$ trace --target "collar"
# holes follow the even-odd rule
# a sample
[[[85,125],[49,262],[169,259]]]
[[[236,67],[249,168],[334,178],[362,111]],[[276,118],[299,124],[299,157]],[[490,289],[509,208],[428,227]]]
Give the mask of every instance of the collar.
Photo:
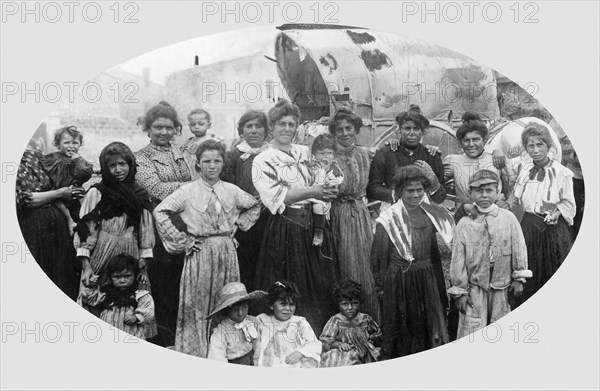
[[[356,148],[356,144],[354,143],[347,147],[345,147],[341,145],[338,143],[336,143],[336,147],[335,148],[336,152],[343,154],[349,154]]]
[[[236,192],[227,189],[225,184],[220,180],[214,185],[209,184],[201,178],[192,183],[192,186],[181,187],[186,191],[187,195],[190,200],[193,207],[202,213],[206,211],[213,193],[221,204],[224,211],[229,213],[236,203]]]
[[[236,146],[236,147],[239,151],[245,154],[256,155],[266,150],[269,146],[269,144],[265,142],[264,142],[260,147],[256,148],[251,147],[245,140]]]
[[[479,213],[485,214],[486,215],[490,215],[494,217],[496,217],[498,215],[499,211],[499,207],[495,204],[493,204],[487,208],[484,209],[484,208],[479,207],[479,205],[475,204],[475,206]]]
[[[421,143],[419,143],[415,149],[411,152],[410,153],[404,146],[400,144],[398,147],[396,152],[399,152],[403,154],[404,155],[412,157],[413,156],[418,154],[423,147]]]
[[[179,159],[183,157],[179,149],[180,148],[174,148],[172,144],[168,144],[170,145],[166,147],[157,146],[151,143],[150,142],[149,146],[152,150],[156,151],[161,154],[172,153],[175,159]]]

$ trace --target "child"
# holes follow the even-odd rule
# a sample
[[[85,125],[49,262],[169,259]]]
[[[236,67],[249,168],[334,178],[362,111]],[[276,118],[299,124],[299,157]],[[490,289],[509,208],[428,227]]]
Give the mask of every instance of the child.
[[[315,177],[315,184],[324,184],[329,187],[334,187],[340,185],[343,181],[343,174],[334,156],[335,141],[331,135],[323,134],[316,137],[312,145],[312,149],[313,161],[312,170]],[[313,246],[321,246],[323,242],[323,228],[325,223],[325,219],[329,219],[329,211],[332,203],[311,199],[312,203],[313,217]]]
[[[473,175],[469,182],[470,193],[478,213],[475,218],[463,217],[456,226],[454,233],[450,271],[451,288],[447,292],[456,299],[460,315],[457,337],[463,337],[494,322],[510,312],[508,293],[512,293],[515,298],[522,294],[524,279],[532,276],[531,270],[527,270],[527,251],[524,238],[518,221],[510,211],[500,208],[494,203],[499,193],[499,176],[490,170],[480,170]]]
[[[110,260],[107,270],[110,277],[110,284],[99,288],[97,283],[99,276],[94,274],[90,279],[90,287],[84,287],[82,298],[85,303],[99,309],[102,320],[123,331],[141,339],[146,339],[145,325],[154,320],[154,302],[149,292],[145,290],[138,290],[138,284],[137,279],[140,271],[137,259],[129,255],[120,254]]]
[[[208,136],[207,133],[211,126],[211,120],[210,115],[206,110],[200,109],[193,109],[188,116],[188,124],[193,136],[187,139],[180,149],[187,164],[188,164],[193,181],[199,178],[196,168],[196,152],[199,145],[215,135]]]
[[[239,267],[233,235],[236,229],[246,231],[253,225],[260,215],[260,204],[256,199],[233,184],[221,181],[220,175],[225,157],[225,149],[222,143],[209,139],[197,148],[197,168],[200,174],[200,179],[183,185],[162,201],[154,210],[157,230],[165,248],[170,254],[185,253],[179,289],[179,302],[175,340],[175,351],[206,358],[208,354],[210,332],[209,323],[206,318],[215,306],[218,290],[229,282],[239,282]],[[177,228],[173,220],[176,216],[183,224],[185,232]]]
[[[322,342],[324,352],[321,356],[321,367],[338,367],[373,362],[377,361],[379,350],[375,345],[380,345],[382,336],[380,328],[370,315],[359,312],[360,306],[364,299],[365,294],[360,284],[350,279],[344,279],[334,289],[333,295],[338,304],[340,313],[330,318],[319,338]]]
[[[99,285],[103,286],[109,283],[110,275],[106,270],[111,259],[120,254],[127,254],[139,260],[141,288],[150,291],[146,268],[146,263],[152,259],[155,240],[150,200],[147,191],[135,182],[136,172],[136,162],[134,154],[126,145],[120,142],[112,142],[102,150],[99,158],[101,170],[102,181],[90,188],[83,200],[80,213],[81,218],[75,230],[74,244],[82,269],[80,293],[85,285],[89,285],[90,276],[94,274],[99,276]],[[157,334],[157,325],[152,321],[148,326],[147,339]]]
[[[268,290],[266,300],[270,310],[270,314],[260,314],[257,318],[260,322],[260,346],[258,358],[254,365],[265,367],[277,367],[312,368],[319,366],[322,344],[316,337],[311,327],[304,317],[295,316],[296,302],[300,295],[294,283],[283,281],[276,281]]]
[[[258,357],[258,335],[259,321],[254,317],[248,315],[249,303],[257,299],[264,297],[267,293],[263,291],[255,291],[248,294],[244,284],[237,282],[232,282],[225,285],[218,293],[215,308],[207,318],[221,322],[213,329],[208,348],[208,359],[244,365],[252,365]]]
[[[80,156],[78,152],[82,144],[83,139],[82,135],[75,126],[69,126],[58,129],[55,134],[53,144],[59,150],[48,154],[41,159],[42,166],[52,181],[53,189],[59,189],[63,187],[72,187],[72,200],[64,201],[65,210],[60,204],[60,209],[66,214],[71,228],[79,220],[80,198],[84,196],[85,192],[81,186],[90,179],[93,173],[93,165]]]

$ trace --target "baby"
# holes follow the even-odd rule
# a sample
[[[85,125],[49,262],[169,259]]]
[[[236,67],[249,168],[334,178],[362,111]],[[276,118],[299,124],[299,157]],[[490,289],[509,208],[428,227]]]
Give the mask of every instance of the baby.
[[[312,145],[311,150],[313,157],[312,171],[315,178],[314,184],[323,184],[329,187],[339,186],[343,182],[344,176],[335,158],[334,150],[335,148],[335,140],[330,134],[323,134],[316,137]],[[313,215],[313,246],[321,246],[323,242],[323,231],[325,219],[329,219],[329,211],[331,207],[331,203],[314,199],[311,198]]]

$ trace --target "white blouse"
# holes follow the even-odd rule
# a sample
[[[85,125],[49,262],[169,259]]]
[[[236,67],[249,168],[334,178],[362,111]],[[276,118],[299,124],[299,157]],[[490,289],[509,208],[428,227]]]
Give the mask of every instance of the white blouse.
[[[314,173],[310,168],[310,155],[308,147],[294,144],[291,144],[291,150],[288,152],[272,147],[261,153],[254,159],[254,163],[252,179],[253,183],[260,195],[262,203],[270,210],[272,214],[280,214],[284,211],[286,206],[284,201],[289,189],[293,190],[305,188],[313,185],[315,180]],[[309,200],[296,202],[296,205],[309,204]]]
[[[538,181],[537,174],[533,179],[529,179],[530,171],[534,164],[527,164],[520,167],[514,190],[515,197],[519,199],[522,206],[525,212],[541,214],[543,215],[551,213],[558,209],[563,217],[569,225],[573,225],[573,220],[576,212],[575,201],[573,191],[573,172],[556,161],[551,159],[551,163],[544,167],[545,175],[543,181]]]

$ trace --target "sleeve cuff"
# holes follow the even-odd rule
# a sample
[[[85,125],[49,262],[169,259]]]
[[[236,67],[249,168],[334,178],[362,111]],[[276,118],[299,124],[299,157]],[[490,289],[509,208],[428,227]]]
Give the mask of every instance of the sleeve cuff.
[[[90,256],[90,250],[86,248],[78,248],[76,253],[77,257],[85,257],[89,258]]]
[[[139,257],[142,258],[152,258],[153,256],[153,251],[150,247],[149,249],[142,249],[141,248]]]
[[[467,289],[461,288],[457,286],[453,286],[447,290],[447,293],[451,296],[455,298],[457,298],[464,295],[468,295],[469,293],[469,291]]]
[[[513,271],[511,276],[513,280],[524,282],[526,278],[531,278],[533,275],[532,271],[528,270],[517,270]]]

